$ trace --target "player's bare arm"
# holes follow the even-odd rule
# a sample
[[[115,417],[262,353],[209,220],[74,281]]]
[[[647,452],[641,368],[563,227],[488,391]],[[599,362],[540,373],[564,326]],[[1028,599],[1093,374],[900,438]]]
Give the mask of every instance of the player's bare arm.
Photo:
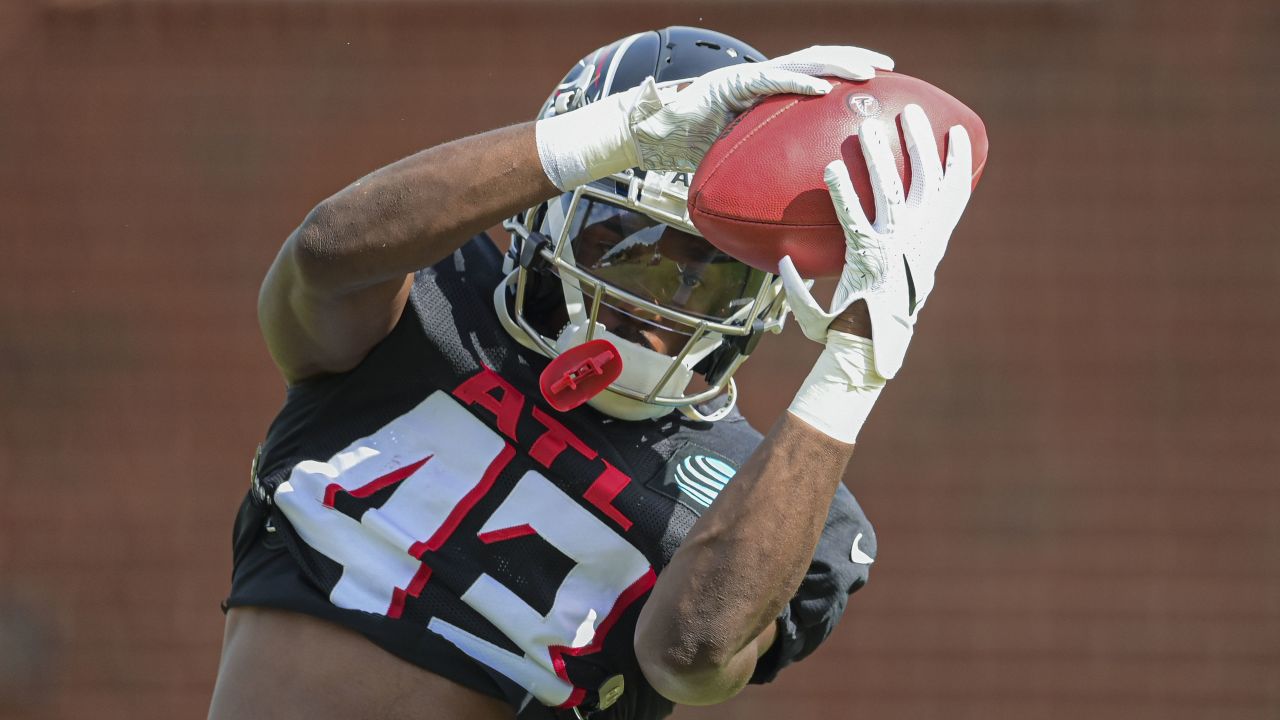
[[[680,704],[703,705],[719,703],[739,692],[751,677],[758,658],[775,642],[777,615],[794,594],[816,547],[835,490],[854,447],[835,440],[790,415],[783,414],[759,448],[693,528],[666,569],[641,613],[636,639],[636,650],[649,680],[663,694]]]
[[[272,356],[288,382],[351,369],[388,332],[402,313],[413,271],[433,265],[478,232],[556,193],[539,164],[533,123],[524,123],[451,142],[425,150],[371,173],[318,204],[287,240],[265,278],[259,300],[260,321]]]

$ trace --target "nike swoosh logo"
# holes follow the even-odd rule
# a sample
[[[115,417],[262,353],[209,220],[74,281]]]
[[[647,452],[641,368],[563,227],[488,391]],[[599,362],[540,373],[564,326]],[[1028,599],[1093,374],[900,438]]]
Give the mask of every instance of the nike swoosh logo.
[[[858,547],[863,537],[863,533],[858,533],[854,539],[851,551],[851,562],[867,565],[874,563],[874,558],[868,555]]]
[[[917,299],[916,289],[913,276],[909,262],[905,254],[903,256],[905,272],[908,285],[909,298],[908,307],[908,315],[914,315],[917,309]]]

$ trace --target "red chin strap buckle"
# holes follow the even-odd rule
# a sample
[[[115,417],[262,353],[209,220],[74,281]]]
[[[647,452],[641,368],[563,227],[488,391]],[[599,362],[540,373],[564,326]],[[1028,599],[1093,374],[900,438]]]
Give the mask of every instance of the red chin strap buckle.
[[[606,339],[595,339],[562,352],[549,363],[540,376],[539,384],[543,397],[557,411],[566,412],[581,405],[604,390],[621,375],[623,362],[615,346]]]

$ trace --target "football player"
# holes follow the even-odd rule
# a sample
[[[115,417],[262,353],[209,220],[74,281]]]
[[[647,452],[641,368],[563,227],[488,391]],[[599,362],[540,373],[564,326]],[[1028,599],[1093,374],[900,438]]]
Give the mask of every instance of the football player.
[[[898,368],[950,234],[968,198],[969,149],[962,129],[953,129],[945,169],[920,108],[908,108],[902,120],[915,175],[908,193],[900,186],[885,127],[868,120],[859,133],[875,191],[876,220],[864,217],[843,163],[829,165],[826,180],[847,236],[846,264],[833,305],[824,311],[786,259],[776,277],[727,257],[698,236],[684,209],[690,174],[725,125],[763,95],[827,93],[826,75],[861,80],[893,65],[884,55],[852,47],[815,47],[772,60],[737,39],[703,29],[676,27],[629,36],[587,55],[554,90],[536,120],[427,149],[366,176],[317,205],[282,247],[262,286],[259,316],[268,347],[287,383],[286,400],[260,448],[234,533],[234,567],[221,664],[210,712],[211,718],[661,718],[677,703],[714,704],[802,659],[829,635],[877,554],[874,531],[841,480],[857,434],[879,393]],[[735,374],[763,334],[779,330],[789,307],[806,335],[826,348],[789,408],[763,439],[735,410]],[[504,217],[513,241],[504,257],[482,233]]]

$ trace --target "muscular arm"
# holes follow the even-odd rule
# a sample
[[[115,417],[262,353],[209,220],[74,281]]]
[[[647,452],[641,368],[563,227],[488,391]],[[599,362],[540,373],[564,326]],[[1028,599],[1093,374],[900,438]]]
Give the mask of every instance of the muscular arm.
[[[643,672],[654,688],[676,703],[699,705],[719,703],[740,691],[750,679],[757,660],[776,639],[776,619],[799,586],[819,541],[832,499],[855,446],[838,441],[785,412],[762,443],[694,526],[661,575],[638,620],[635,645]],[[834,321],[832,328],[870,338],[870,323],[864,303],[858,302]]]
[[[286,241],[265,278],[259,297],[259,318],[271,355],[289,383],[317,375],[352,369],[395,325],[407,300],[413,272],[441,260],[476,233],[559,192],[546,177],[536,148],[533,123],[526,123],[450,142],[418,153],[369,174],[317,205]]]

